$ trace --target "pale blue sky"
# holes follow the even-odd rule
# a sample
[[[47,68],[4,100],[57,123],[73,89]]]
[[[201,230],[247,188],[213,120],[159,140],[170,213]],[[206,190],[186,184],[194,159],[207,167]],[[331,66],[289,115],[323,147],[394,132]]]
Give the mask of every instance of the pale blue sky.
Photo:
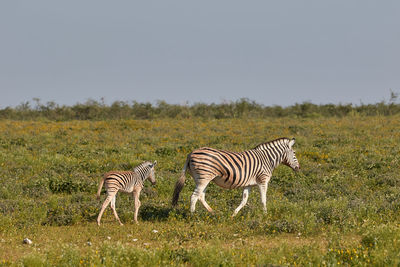
[[[44,102],[51,101],[68,105],[85,102],[89,98],[98,100],[103,96],[108,104],[116,100],[142,102],[164,100],[170,103],[220,102],[236,100],[243,97],[268,105],[290,105],[307,101],[315,103],[374,103],[389,99],[391,89],[395,92],[400,92],[400,1],[389,0],[281,1],[174,1],[101,1],[97,0],[73,1],[28,1],[6,0],[0,2],[0,108],[17,105],[36,97]]]

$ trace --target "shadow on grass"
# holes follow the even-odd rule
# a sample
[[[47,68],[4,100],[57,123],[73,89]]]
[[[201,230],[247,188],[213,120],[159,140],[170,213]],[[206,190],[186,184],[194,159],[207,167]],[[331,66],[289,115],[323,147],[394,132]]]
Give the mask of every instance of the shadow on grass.
[[[143,221],[166,221],[168,218],[170,214],[173,209],[171,207],[167,207],[150,205],[144,205],[139,209],[140,217],[141,217]]]
[[[140,207],[139,214],[143,221],[165,221],[172,217],[174,217],[179,220],[185,220],[190,221],[196,218],[197,218],[198,220],[199,216],[193,216],[188,209],[184,208],[185,207],[176,208],[169,206],[164,206],[148,204]]]

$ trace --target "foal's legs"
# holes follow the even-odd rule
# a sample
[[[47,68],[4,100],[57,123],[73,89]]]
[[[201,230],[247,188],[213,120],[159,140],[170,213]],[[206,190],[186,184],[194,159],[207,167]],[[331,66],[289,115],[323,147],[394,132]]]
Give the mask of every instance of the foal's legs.
[[[138,221],[137,219],[138,215],[138,211],[141,205],[141,203],[139,199],[140,194],[142,189],[142,187],[137,187],[136,189],[135,187],[132,193],[134,198],[135,205],[134,220],[136,223],[137,225]]]
[[[115,196],[117,192],[114,192],[110,194],[109,195],[107,191],[107,195],[108,194],[106,199],[105,200],[102,205],[101,210],[98,216],[97,220],[97,224],[100,225],[101,218],[103,214],[105,209],[111,201]]]
[[[115,201],[116,203],[116,196],[115,194],[111,201],[111,207],[113,211],[115,217],[121,226],[123,225],[119,218],[117,213],[116,210]]]

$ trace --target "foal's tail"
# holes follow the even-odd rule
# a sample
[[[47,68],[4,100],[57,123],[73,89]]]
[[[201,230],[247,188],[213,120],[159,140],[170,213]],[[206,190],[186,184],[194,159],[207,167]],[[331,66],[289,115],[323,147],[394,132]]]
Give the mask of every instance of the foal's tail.
[[[179,195],[184,186],[185,181],[186,179],[186,175],[185,177],[186,172],[189,167],[190,153],[187,157],[187,159],[184,166],[180,177],[177,181],[175,185],[174,191],[172,199],[172,205],[175,206],[177,205],[179,197]]]
[[[104,176],[100,181],[97,193],[96,195],[97,199],[100,199],[101,190],[103,186],[104,182],[107,177],[106,173]]]

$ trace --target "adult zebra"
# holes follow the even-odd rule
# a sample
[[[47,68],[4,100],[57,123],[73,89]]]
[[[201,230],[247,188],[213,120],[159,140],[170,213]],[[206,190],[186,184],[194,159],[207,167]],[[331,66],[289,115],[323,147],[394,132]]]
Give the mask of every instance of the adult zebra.
[[[243,198],[239,206],[237,207],[232,216],[235,216],[247,202],[250,191],[250,188],[257,185],[260,189],[261,199],[264,211],[267,212],[266,203],[266,195],[269,181],[272,175],[273,170],[281,163],[290,167],[295,171],[299,171],[300,167],[293,148],[296,139],[280,138],[269,142],[258,145],[253,149],[237,153],[233,152],[220,150],[206,147],[194,150],[188,156],[181,175],[176,183],[173,195],[172,203],[175,207],[177,203],[186,178],[186,170],[194,178],[196,185],[195,189],[191,197],[191,204],[190,209],[193,214],[198,199],[210,213],[213,211],[205,200],[205,187],[212,181],[222,188],[230,189],[244,187]]]

